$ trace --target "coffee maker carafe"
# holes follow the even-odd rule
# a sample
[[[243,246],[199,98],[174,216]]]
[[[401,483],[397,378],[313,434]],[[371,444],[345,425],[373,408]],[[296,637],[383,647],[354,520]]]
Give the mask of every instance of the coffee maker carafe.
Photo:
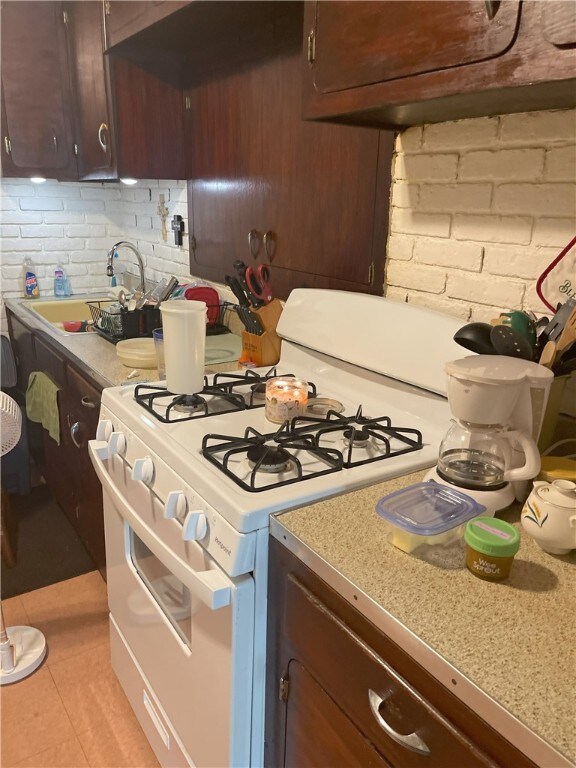
[[[438,465],[427,477],[441,483],[458,487],[484,505],[489,515],[509,505],[515,499],[524,500],[527,481],[535,477],[540,470],[540,457],[536,442],[540,431],[553,374],[550,370],[532,362],[506,356],[477,355],[446,363],[448,400],[454,419],[440,446]]]

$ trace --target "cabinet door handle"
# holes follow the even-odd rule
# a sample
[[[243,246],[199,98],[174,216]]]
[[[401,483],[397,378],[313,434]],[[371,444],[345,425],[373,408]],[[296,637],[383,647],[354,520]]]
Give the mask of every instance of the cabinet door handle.
[[[90,409],[94,409],[98,407],[99,403],[95,402],[88,397],[86,396],[85,396],[81,398],[81,405],[86,408]]]
[[[268,258],[269,263],[272,263],[275,255],[276,249],[276,236],[274,232],[269,230],[264,234],[263,241],[267,258]]]
[[[248,243],[250,252],[253,258],[256,259],[258,255],[260,249],[261,243],[261,236],[259,231],[253,228],[248,234]]]
[[[485,6],[487,15],[490,20],[494,18],[497,12],[500,5],[500,0],[485,0]]]
[[[400,745],[412,751],[426,755],[430,754],[430,750],[422,739],[415,733],[403,735],[399,733],[392,728],[381,715],[380,711],[380,707],[386,700],[369,688],[368,694],[369,702],[372,713],[380,726],[388,736]]]
[[[58,151],[58,142],[56,134],[53,134],[53,149],[56,154]]]
[[[80,423],[78,421],[71,425],[70,432],[71,438],[74,444],[77,448],[81,448],[82,446],[77,437],[80,431]]]
[[[107,136],[108,128],[107,124],[103,122],[100,126],[98,130],[98,140],[102,150],[106,153],[108,150]]]

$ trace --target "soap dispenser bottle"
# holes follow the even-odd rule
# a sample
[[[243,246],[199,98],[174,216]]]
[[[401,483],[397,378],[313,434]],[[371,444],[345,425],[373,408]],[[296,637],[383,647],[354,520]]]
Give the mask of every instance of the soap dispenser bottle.
[[[36,271],[35,267],[31,259],[28,256],[23,263],[22,271],[23,291],[23,295],[25,299],[34,299],[39,298],[40,293]]]
[[[54,295],[57,297],[65,297],[70,295],[69,283],[64,269],[59,262],[54,272]]]

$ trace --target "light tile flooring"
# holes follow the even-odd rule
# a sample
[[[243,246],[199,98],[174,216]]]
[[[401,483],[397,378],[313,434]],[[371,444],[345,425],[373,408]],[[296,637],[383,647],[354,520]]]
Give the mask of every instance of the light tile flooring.
[[[9,768],[154,768],[159,765],[112,670],[110,663],[106,586],[99,573],[96,571],[3,601],[6,625],[31,625],[41,630],[46,637],[48,653],[43,665],[27,679],[2,687],[0,692],[1,714],[1,767]]]

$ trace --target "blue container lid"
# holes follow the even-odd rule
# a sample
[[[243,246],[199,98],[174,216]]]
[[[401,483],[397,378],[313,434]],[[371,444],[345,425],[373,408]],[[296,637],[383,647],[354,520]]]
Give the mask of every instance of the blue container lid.
[[[485,512],[485,507],[478,503],[471,497],[456,489],[432,481],[413,484],[379,499],[375,509],[381,517],[409,533],[426,536],[440,534],[458,526]]]

